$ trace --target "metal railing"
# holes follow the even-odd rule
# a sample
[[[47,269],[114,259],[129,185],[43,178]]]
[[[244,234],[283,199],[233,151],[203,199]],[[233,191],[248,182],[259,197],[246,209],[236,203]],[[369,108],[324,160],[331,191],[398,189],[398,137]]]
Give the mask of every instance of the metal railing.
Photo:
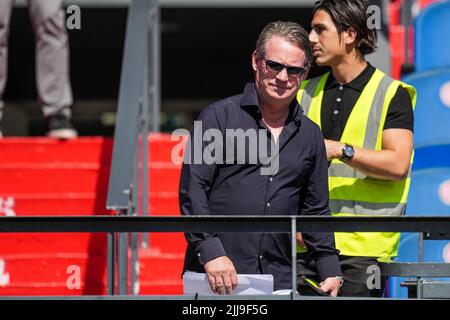
[[[415,297],[420,299],[425,298],[443,298],[450,299],[450,282],[446,281],[436,281],[435,278],[450,278],[450,263],[428,262],[424,262],[423,240],[450,240],[450,233],[435,233],[421,232],[419,236],[418,250],[419,258],[419,262],[406,262],[384,263],[379,263],[382,275],[388,277],[392,276],[408,278],[400,286],[408,288],[408,297]],[[427,278],[433,278],[431,281]]]
[[[114,144],[107,200],[107,208],[115,211],[117,215],[135,215],[140,211],[144,216],[148,215],[148,192],[149,188],[148,173],[148,130],[159,131],[160,99],[159,95],[160,73],[160,21],[159,4],[157,0],[132,0],[129,7],[125,42],[120,84],[117,117],[114,139]],[[116,261],[115,250],[117,245],[118,281],[118,294],[127,294],[128,264],[128,238],[120,233],[117,242],[114,233],[109,233],[108,238],[108,277],[109,281],[108,290],[109,295],[114,293],[115,265]],[[131,262],[134,266],[138,259],[138,235],[134,233],[130,236],[131,246]],[[134,284],[133,288],[137,287],[138,279],[136,269],[131,267],[131,277]],[[148,248],[149,240],[147,234],[143,234],[142,245]],[[149,104],[151,100],[151,117],[149,122]],[[143,195],[139,203],[139,191]]]
[[[118,233],[123,236],[127,236],[127,233],[144,232],[268,232],[291,233],[292,281],[292,287],[297,288],[296,275],[296,232],[424,232],[435,238],[448,238],[450,234],[450,217],[332,217],[310,216],[203,216],[161,217],[155,216],[151,217],[135,216],[77,216],[51,217],[32,216],[28,217],[0,217],[0,233],[23,232],[105,232],[111,234]],[[444,266],[443,272],[449,271],[449,266]],[[299,299],[295,295],[291,295],[291,299]],[[109,296],[114,294],[108,291]]]

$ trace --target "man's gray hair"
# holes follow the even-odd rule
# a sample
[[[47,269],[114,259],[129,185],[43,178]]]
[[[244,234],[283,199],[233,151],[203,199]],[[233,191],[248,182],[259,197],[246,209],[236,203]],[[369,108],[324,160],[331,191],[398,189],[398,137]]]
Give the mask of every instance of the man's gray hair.
[[[303,50],[304,50],[306,57],[305,66],[310,66],[313,60],[313,55],[312,50],[309,39],[309,36],[305,29],[297,23],[288,21],[278,21],[267,24],[261,32],[256,43],[256,47],[255,51],[262,57],[265,57],[265,53],[267,44],[271,37],[276,36],[282,38]]]

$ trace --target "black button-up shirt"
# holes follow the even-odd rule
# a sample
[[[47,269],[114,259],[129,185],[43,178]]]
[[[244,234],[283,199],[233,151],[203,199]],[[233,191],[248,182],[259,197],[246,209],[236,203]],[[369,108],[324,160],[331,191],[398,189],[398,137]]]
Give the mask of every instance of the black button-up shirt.
[[[211,164],[183,164],[180,185],[180,207],[183,215],[298,215],[329,215],[327,161],[323,137],[319,127],[306,117],[295,98],[291,105],[289,115],[278,140],[279,160],[278,171],[272,175],[263,175],[260,170],[264,165],[259,161],[255,164],[239,161],[235,149],[231,153],[224,151],[228,161]],[[185,260],[184,270],[204,272],[203,264],[220,256],[228,256],[233,262],[237,272],[243,274],[261,273],[274,275],[274,290],[291,288],[291,245],[290,234],[270,233],[186,233],[188,244]],[[243,94],[227,98],[209,106],[202,111],[197,120],[201,122],[203,132],[214,127],[225,135],[226,129],[258,130],[267,129],[262,119],[254,83],[247,83]],[[341,274],[333,237],[333,233],[303,233],[303,237],[308,248],[315,255],[318,271],[321,279]],[[200,133],[193,129],[191,133],[191,141],[196,141]],[[191,143],[188,147],[192,155],[195,143]],[[205,142],[202,145],[203,151],[211,142]],[[248,151],[244,159],[249,160]],[[270,130],[267,134],[270,142]],[[247,143],[246,151],[251,147]]]

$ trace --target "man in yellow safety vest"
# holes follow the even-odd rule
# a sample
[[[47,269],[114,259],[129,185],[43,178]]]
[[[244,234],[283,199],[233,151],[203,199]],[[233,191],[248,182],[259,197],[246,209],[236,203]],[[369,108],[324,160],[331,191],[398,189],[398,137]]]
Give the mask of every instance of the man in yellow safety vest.
[[[413,150],[413,107],[415,103],[416,93],[413,87],[391,78],[365,61],[365,55],[375,52],[377,36],[376,30],[368,25],[368,3],[364,0],[325,0],[317,3],[313,12],[312,29],[309,36],[316,64],[330,67],[331,71],[321,76],[303,82],[297,96],[298,100],[306,115],[321,127],[325,139],[329,169],[330,210],[333,216],[403,216],[410,183],[410,172]],[[384,288],[383,280],[378,288],[370,283],[373,268],[381,260],[388,260],[397,255],[400,233],[359,232],[355,233],[335,233],[336,246],[340,251],[340,261],[344,279],[340,294],[344,296],[380,296]],[[315,268],[312,259],[298,234],[298,276],[314,278]]]

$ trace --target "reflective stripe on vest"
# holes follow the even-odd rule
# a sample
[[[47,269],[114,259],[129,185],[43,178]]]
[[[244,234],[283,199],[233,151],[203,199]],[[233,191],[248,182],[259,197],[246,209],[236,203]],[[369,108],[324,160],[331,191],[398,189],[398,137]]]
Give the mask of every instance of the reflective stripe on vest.
[[[410,171],[407,178],[400,181],[391,181],[374,179],[369,177],[336,159],[334,159],[329,168],[330,208],[333,216],[399,216],[404,214],[410,181]],[[382,134],[389,105],[399,86],[403,87],[409,92],[414,108],[416,97],[415,89],[408,85],[392,79],[377,69],[362,92],[349,117],[340,141],[365,149],[382,150]],[[335,233],[336,247],[340,250],[342,255],[380,257],[385,258],[397,255],[399,233]],[[302,83],[297,98],[308,117],[321,126],[321,113],[323,93],[329,73]]]

